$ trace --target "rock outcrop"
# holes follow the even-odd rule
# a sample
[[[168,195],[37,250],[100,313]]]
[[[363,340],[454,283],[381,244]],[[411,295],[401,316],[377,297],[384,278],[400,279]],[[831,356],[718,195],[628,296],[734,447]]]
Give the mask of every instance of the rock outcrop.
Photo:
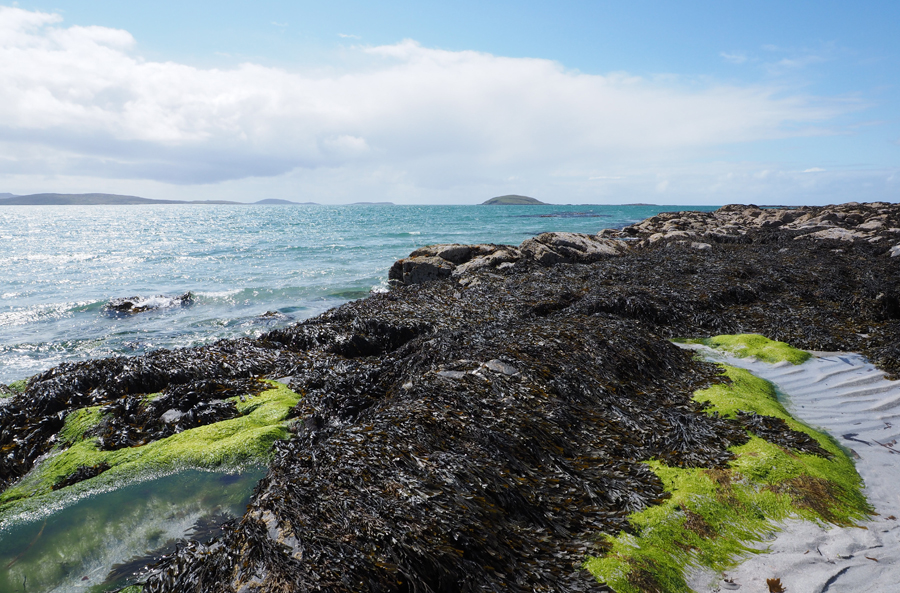
[[[900,245],[900,205],[880,202],[862,204],[851,202],[846,204],[823,206],[806,206],[787,208],[773,207],[762,208],[752,205],[727,205],[713,212],[684,211],[662,213],[620,230],[608,229],[600,233],[601,237],[638,239],[649,244],[660,242],[687,241],[717,242],[732,241],[757,230],[780,230],[799,240],[814,240],[831,239],[844,241],[863,240],[887,246]]]
[[[395,262],[389,273],[389,280],[398,284],[417,284],[450,277],[459,278],[473,271],[485,268],[501,269],[512,266],[519,262],[533,261],[545,266],[561,263],[591,263],[605,258],[619,256],[629,248],[624,242],[581,233],[548,232],[526,240],[519,247],[491,244],[464,245],[460,244],[445,244],[428,246],[413,251],[409,257]]]

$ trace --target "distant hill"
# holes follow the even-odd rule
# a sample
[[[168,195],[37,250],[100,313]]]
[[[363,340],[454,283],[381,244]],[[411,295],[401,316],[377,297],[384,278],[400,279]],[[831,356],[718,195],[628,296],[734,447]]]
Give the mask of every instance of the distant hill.
[[[221,200],[197,201],[186,201],[150,199],[132,196],[99,193],[77,194],[42,193],[29,195],[8,197],[0,197],[0,205],[129,205],[152,204],[240,204],[236,202]]]
[[[296,202],[288,200],[271,198],[267,199],[259,200],[252,203],[258,205],[319,205],[315,202]]]
[[[7,198],[17,197],[16,196],[16,194],[8,193],[0,193],[0,200]]]
[[[174,201],[148,199],[139,197],[97,193],[81,194],[69,194],[43,193],[0,199],[0,205],[83,205],[106,204],[141,204],[164,203],[178,203]]]
[[[482,205],[548,205],[534,198],[518,195],[503,195],[505,196],[494,197],[482,203]]]

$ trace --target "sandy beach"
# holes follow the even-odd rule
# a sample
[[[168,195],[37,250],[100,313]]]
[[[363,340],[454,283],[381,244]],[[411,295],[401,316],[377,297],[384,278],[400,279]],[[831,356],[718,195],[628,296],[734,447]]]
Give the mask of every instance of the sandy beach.
[[[722,573],[694,570],[688,583],[697,592],[736,590],[751,592],[768,592],[767,579],[779,579],[784,590],[791,593],[858,592],[897,592],[900,581],[900,492],[900,450],[896,445],[900,431],[900,381],[887,380],[883,373],[856,353],[816,353],[811,360],[796,366],[786,362],[770,364],[751,358],[740,358],[701,346],[692,346],[710,360],[743,368],[775,384],[782,402],[794,417],[833,436],[842,446],[850,450],[865,485],[864,492],[877,515],[855,527],[837,527],[801,521],[787,521],[768,541],[756,547],[763,553],[751,556],[733,569]]]

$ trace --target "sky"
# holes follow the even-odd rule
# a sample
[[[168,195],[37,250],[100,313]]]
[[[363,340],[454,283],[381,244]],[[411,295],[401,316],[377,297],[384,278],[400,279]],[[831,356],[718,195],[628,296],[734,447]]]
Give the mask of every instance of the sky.
[[[161,199],[254,201],[269,198],[326,203],[389,201],[400,204],[475,204],[497,195],[520,194],[559,204],[819,204],[900,200],[900,1],[734,1],[432,2],[162,1],[139,3],[104,0],[24,1],[0,4],[0,193],[116,193]]]

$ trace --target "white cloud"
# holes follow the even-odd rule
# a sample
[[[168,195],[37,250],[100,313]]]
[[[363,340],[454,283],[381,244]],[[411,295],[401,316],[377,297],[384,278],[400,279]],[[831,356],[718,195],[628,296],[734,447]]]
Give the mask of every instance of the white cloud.
[[[426,48],[411,40],[387,46],[349,48],[357,54],[356,69],[337,74],[305,74],[246,62],[230,69],[204,69],[178,63],[148,61],[137,55],[135,40],[127,31],[98,27],[64,27],[58,15],[0,7],[0,175],[50,175],[169,184],[212,184],[254,178],[274,178],[386,188],[403,195],[445,195],[448,188],[484,189],[513,176],[538,187],[561,169],[572,170],[583,182],[600,163],[614,171],[640,163],[688,160],[700,152],[726,145],[818,133],[830,119],[853,108],[849,103],[780,94],[776,87],[720,85],[684,88],[676,79],[646,79],[625,73],[596,75],[567,70],[555,61]],[[672,193],[666,181],[656,189]]]
[[[720,52],[720,56],[727,61],[731,63],[738,64],[745,63],[748,59],[745,53],[739,52]]]
[[[825,58],[821,56],[808,54],[790,58],[785,58],[772,65],[773,68],[794,69],[803,68],[812,64],[824,62]]]
[[[358,39],[362,38],[358,35],[350,34],[338,33],[338,36],[342,38]]]
[[[812,167],[814,168],[809,168],[802,171],[802,173],[812,173],[823,172],[826,170],[825,169],[817,167]]]

